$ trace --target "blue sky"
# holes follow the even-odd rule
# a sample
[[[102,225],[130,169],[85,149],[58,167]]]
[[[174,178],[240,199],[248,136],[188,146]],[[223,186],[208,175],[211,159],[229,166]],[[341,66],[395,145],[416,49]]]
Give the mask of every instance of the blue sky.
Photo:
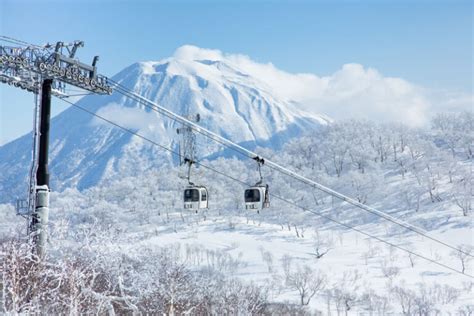
[[[323,76],[332,74],[348,63],[356,63],[376,69],[385,76],[398,77],[428,89],[453,91],[473,94],[473,6],[471,1],[126,1],[46,1],[0,0],[0,34],[39,44],[46,42],[84,40],[86,45],[77,55],[82,61],[89,62],[95,54],[100,55],[99,72],[110,76],[136,61],[161,59],[172,55],[177,48],[186,44],[192,44],[200,47],[218,49],[224,52],[244,54],[261,63],[272,63],[281,70],[293,73],[311,73]],[[31,128],[33,96],[3,84],[0,88],[0,145],[25,133]],[[66,107],[58,101],[53,102],[55,114]]]

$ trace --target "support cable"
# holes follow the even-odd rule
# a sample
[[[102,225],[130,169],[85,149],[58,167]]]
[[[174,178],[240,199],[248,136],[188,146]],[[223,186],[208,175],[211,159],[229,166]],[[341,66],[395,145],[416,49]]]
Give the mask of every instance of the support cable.
[[[458,248],[433,237],[429,235],[424,231],[417,227],[357,201],[314,181],[304,177],[265,158],[268,167],[302,182],[312,187],[377,216],[381,217],[391,222],[423,236],[429,239],[470,257],[474,257],[473,255]],[[202,127],[188,120],[145,98],[130,90],[114,80],[107,78],[108,82],[113,84],[116,89],[123,95],[133,99],[153,110],[166,116],[173,120],[178,121],[188,126],[203,135],[220,143],[226,147],[237,152],[249,158],[255,159],[258,155],[233,142]],[[13,41],[22,44],[41,48],[43,47],[3,35],[0,35],[0,39],[11,42]],[[66,102],[72,104],[74,103],[63,100]]]
[[[373,239],[423,259],[429,262],[467,277],[474,279],[474,276],[462,272],[462,271],[435,260],[414,252],[403,247],[381,238],[366,232],[351,225],[344,223],[326,215],[299,205],[294,202],[275,194],[270,193],[270,195],[288,204],[299,208],[305,211],[326,219],[347,228]],[[181,156],[179,153],[142,135],[137,132],[127,128],[81,106],[67,100],[61,99],[63,101],[81,110],[106,122],[122,130],[138,137],[177,156]],[[249,186],[249,184],[228,174],[200,162],[196,161],[195,163],[213,172],[246,186]]]
[[[41,49],[45,48],[45,46],[42,46],[34,44],[20,40],[13,38],[8,36],[0,35],[0,40],[12,44],[36,48]]]
[[[408,230],[423,236],[433,241],[471,257],[474,257],[473,255],[438,239],[427,234],[428,233],[420,228],[403,221],[367,205],[316,182],[300,175],[265,158],[265,165],[272,169],[288,176],[325,193],[339,199],[365,211],[377,216],[402,227]],[[254,159],[258,155],[233,142],[202,127],[176,114],[152,101],[147,99],[132,91],[112,79],[108,79],[109,83],[114,86],[115,90],[119,93],[149,108],[158,113],[162,114],[171,119],[188,126],[197,132],[223,145],[232,150],[238,152],[248,158]]]

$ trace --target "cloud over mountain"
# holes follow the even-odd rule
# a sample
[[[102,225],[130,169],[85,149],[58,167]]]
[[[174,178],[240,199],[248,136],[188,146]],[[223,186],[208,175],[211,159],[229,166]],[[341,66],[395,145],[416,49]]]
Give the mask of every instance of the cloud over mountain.
[[[341,69],[328,76],[320,76],[308,73],[300,73],[294,74],[279,69],[271,63],[259,63],[244,55],[236,54],[227,54],[217,50],[205,49],[190,45],[186,45],[177,49],[174,54],[174,58],[184,60],[206,60],[223,61],[268,85],[271,91],[276,94],[278,98],[299,103],[303,110],[325,114],[335,119],[364,118],[380,121],[401,121],[413,126],[422,126],[427,124],[432,113],[440,111],[455,111],[472,109],[473,96],[469,94],[450,91],[433,91],[422,87],[401,78],[385,76],[375,69],[355,63],[343,65]]]

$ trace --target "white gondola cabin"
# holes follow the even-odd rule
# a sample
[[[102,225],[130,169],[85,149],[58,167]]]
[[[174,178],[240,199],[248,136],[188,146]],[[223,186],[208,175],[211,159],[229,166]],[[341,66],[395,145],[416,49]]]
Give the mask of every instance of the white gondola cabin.
[[[189,210],[195,211],[197,213],[199,209],[208,209],[208,193],[207,189],[203,186],[189,185],[184,191],[184,209]]]
[[[258,186],[254,186],[249,188],[245,190],[244,194],[245,204],[245,208],[248,210],[255,210],[258,212],[264,208],[268,208],[270,205],[269,200],[269,196],[268,185],[264,186],[259,184]]]

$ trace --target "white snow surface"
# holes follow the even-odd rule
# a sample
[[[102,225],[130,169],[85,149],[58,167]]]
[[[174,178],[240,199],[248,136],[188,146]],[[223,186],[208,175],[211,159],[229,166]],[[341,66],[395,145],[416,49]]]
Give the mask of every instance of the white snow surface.
[[[106,236],[93,246],[95,251],[116,256],[134,256],[147,249],[178,245],[184,260],[200,261],[189,255],[189,249],[218,250],[227,253],[241,263],[228,273],[249,282],[270,285],[270,301],[298,303],[297,291],[284,283],[282,259],[291,255],[294,267],[306,265],[328,277],[327,290],[316,295],[310,304],[311,311],[338,314],[333,296],[327,305],[328,293],[336,294],[343,289],[357,297],[349,314],[373,314],[362,300],[364,293],[375,293],[390,300],[392,313],[399,314],[401,309],[389,287],[398,286],[419,293],[421,285],[449,285],[460,292],[454,304],[437,302],[436,308],[443,315],[456,314],[460,306],[472,305],[474,284],[471,278],[417,258],[412,267],[408,253],[382,244],[274,199],[270,208],[259,215],[242,210],[242,186],[200,168],[195,174],[200,183],[208,184],[211,210],[197,214],[183,213],[181,196],[184,184],[169,154],[143,140],[108,125],[74,108],[70,108],[52,120],[51,155],[52,192],[49,251],[53,255],[65,248],[78,249],[91,241],[77,240],[77,232],[97,229],[91,239]],[[430,235],[453,245],[473,245],[472,213],[463,216],[453,201],[454,184],[467,181],[466,172],[472,169],[472,159],[453,157],[455,168],[450,167],[442,145],[435,150],[419,148],[436,143],[423,133],[409,135],[407,148],[394,148],[399,160],[390,156],[385,163],[375,160],[370,147],[358,146],[358,138],[365,138],[364,130],[315,140],[315,144],[304,140],[290,152],[278,151],[281,146],[305,132],[313,132],[332,121],[325,116],[306,113],[298,103],[282,97],[271,85],[250,74],[231,58],[209,52],[203,55],[188,48],[177,52],[172,58],[133,64],[112,78],[137,93],[179,114],[201,114],[201,125],[248,148],[269,147],[269,158],[291,166],[292,170],[353,196],[358,193],[366,196],[368,204],[426,230]],[[461,268],[451,249],[397,227],[371,215],[313,192],[299,183],[265,169],[272,191],[326,215],[456,269]],[[105,97],[93,96],[82,99],[80,105],[176,151],[176,124],[134,101],[117,94]],[[0,148],[0,202],[12,202],[15,196],[26,192],[25,182],[30,160],[31,135],[27,135]],[[211,157],[206,162],[224,173],[248,183],[255,183],[255,165],[233,159],[216,159],[212,154],[223,149],[198,135],[199,157]],[[19,227],[11,205],[0,204],[0,237],[17,235]],[[386,141],[376,137],[381,149],[390,153],[405,129],[396,130],[393,126],[380,126]],[[319,259],[315,257],[316,232],[328,244],[329,252]],[[361,161],[368,164],[361,174],[346,154],[348,147],[352,155],[365,157]],[[346,171],[337,177],[332,167],[342,155]],[[430,199],[428,192],[434,180],[439,201]],[[348,282],[351,276],[360,275],[354,283]],[[466,274],[473,274],[472,265],[468,265]],[[407,149],[413,150],[411,159]],[[455,181],[447,181],[452,174]]]

